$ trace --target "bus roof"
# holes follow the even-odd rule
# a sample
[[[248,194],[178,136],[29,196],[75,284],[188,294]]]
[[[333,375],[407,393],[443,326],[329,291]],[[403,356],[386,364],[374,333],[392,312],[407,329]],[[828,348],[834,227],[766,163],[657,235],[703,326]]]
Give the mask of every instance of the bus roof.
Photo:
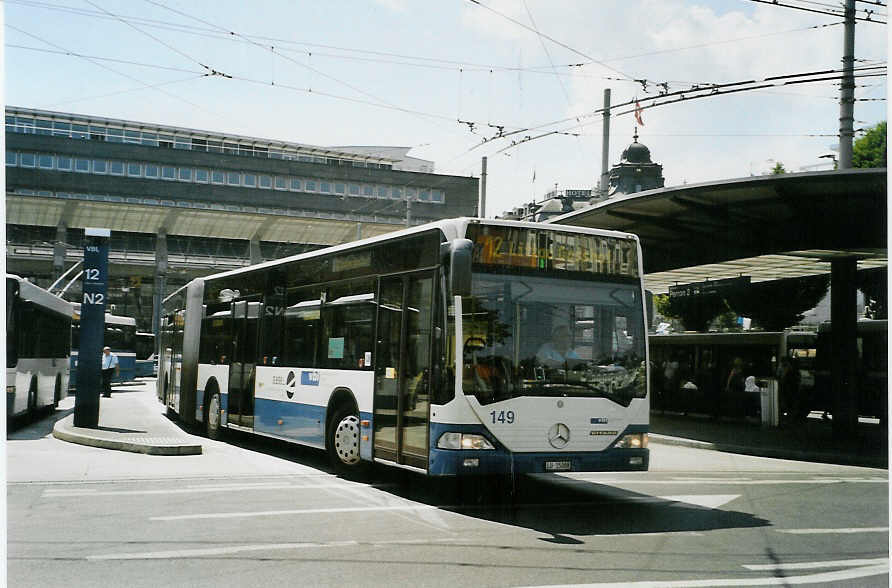
[[[21,277],[13,274],[6,274],[7,280],[15,280],[19,285],[19,296],[24,299],[54,311],[68,316],[72,315],[73,308],[72,304],[40,287],[27,281]]]
[[[439,229],[448,241],[463,237],[467,232],[467,228],[471,223],[533,229],[543,231],[564,232],[603,236],[636,241],[637,248],[638,237],[631,233],[566,225],[557,225],[520,221],[459,217],[451,219],[445,219],[377,236],[328,247],[275,260],[226,271],[195,279],[202,281],[210,281],[256,271],[296,261],[309,259],[341,251],[345,251],[420,233],[434,229]],[[188,284],[170,294],[165,300],[174,296],[187,288]]]

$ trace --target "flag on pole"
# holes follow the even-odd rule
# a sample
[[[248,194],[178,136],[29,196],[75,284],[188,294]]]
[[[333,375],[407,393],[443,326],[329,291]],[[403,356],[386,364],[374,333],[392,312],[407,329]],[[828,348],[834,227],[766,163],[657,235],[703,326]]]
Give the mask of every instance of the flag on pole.
[[[634,115],[637,123],[642,126],[645,126],[641,115],[643,110],[636,98]]]

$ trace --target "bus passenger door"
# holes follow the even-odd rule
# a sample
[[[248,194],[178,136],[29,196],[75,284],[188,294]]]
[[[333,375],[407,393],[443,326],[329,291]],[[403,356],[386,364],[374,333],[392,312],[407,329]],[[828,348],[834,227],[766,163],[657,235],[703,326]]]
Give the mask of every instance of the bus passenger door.
[[[232,327],[233,331],[231,357],[229,376],[227,418],[229,423],[249,428],[253,428],[254,401],[253,394],[255,365],[257,350],[257,326],[260,302],[237,301],[232,304]]]
[[[375,375],[374,419],[374,449],[376,457],[426,470],[428,463],[428,449],[432,331],[433,273],[424,273],[382,278],[379,285]]]

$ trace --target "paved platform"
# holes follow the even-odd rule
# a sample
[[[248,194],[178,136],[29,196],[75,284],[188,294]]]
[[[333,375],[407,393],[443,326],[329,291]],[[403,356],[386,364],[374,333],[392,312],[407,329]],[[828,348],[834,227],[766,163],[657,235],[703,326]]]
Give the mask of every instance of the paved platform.
[[[99,426],[95,429],[74,426],[74,412],[56,422],[52,436],[68,442],[109,449],[157,455],[193,455],[202,453],[202,447],[197,438],[184,432],[164,415],[163,407],[155,398],[153,391],[153,382],[146,381],[139,385],[114,386],[111,398],[100,397]]]
[[[819,414],[815,413],[803,423],[767,428],[755,423],[737,420],[715,420],[704,415],[687,415],[651,412],[650,442],[679,445],[758,456],[814,462],[882,468],[888,468],[888,428],[876,422],[860,422],[854,435],[843,439],[836,438],[833,433],[831,421],[821,419]]]

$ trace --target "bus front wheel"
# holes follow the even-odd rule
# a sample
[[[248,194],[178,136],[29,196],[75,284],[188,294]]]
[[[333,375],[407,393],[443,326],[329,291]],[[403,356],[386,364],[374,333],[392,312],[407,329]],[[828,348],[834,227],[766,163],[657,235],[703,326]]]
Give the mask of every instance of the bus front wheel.
[[[341,406],[335,412],[330,422],[327,433],[328,439],[327,448],[332,464],[337,471],[343,474],[358,472],[362,463],[360,457],[360,423],[358,412],[348,406]]]

